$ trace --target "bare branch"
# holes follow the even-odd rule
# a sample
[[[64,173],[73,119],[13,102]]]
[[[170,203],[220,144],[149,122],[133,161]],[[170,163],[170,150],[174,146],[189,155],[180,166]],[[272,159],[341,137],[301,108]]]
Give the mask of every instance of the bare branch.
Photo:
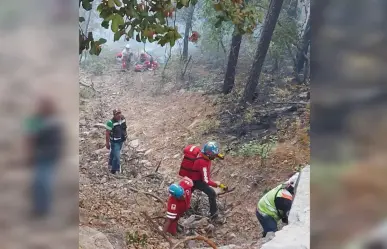
[[[209,239],[203,236],[199,235],[195,236],[186,237],[185,239],[184,239],[178,242],[171,247],[171,249],[175,249],[181,244],[186,242],[190,240],[198,240],[206,242],[206,243],[214,249],[217,249],[217,247],[215,243]]]

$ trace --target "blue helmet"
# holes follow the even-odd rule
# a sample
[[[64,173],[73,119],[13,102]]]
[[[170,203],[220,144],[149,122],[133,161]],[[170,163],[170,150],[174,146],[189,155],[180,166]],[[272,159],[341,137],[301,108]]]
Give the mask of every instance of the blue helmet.
[[[180,185],[176,184],[171,184],[168,189],[169,193],[173,196],[177,198],[181,198],[184,194],[184,190]]]
[[[201,152],[205,155],[210,157],[214,157],[218,156],[218,155],[220,151],[219,147],[220,147],[218,143],[213,141],[209,141],[211,142],[207,142],[202,148]]]

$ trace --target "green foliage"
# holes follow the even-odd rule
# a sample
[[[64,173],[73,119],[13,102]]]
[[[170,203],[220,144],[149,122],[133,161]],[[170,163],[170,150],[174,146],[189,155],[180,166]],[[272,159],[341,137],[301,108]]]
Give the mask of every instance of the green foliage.
[[[270,153],[275,147],[277,143],[277,138],[275,137],[270,137],[267,139],[265,139],[265,142],[262,142],[254,140],[242,145],[237,151],[234,151],[230,154],[234,155],[243,156],[247,157],[258,156],[263,160],[267,159]]]
[[[282,11],[275,29],[273,33],[272,40],[270,44],[269,53],[272,58],[278,59],[282,59],[284,55],[286,55],[288,50],[288,46],[296,45],[298,40],[298,30],[299,28],[296,21],[290,17],[288,15],[286,11]]]
[[[198,0],[177,0],[176,2],[159,0],[144,0],[139,3],[135,0],[103,0],[96,9],[99,13],[99,17],[103,19],[101,26],[107,29],[110,28],[114,34],[114,42],[124,36],[126,40],[134,38],[139,42],[156,42],[162,46],[168,43],[174,47],[176,40],[182,38],[175,25],[171,26],[168,21],[175,16],[176,9],[181,9],[190,5],[195,5]],[[224,0],[218,3],[213,4],[213,8],[218,12],[216,25],[218,26],[225,21],[230,21],[238,27],[240,33],[253,32],[258,16],[255,8],[247,6],[242,9],[242,1],[237,0]],[[80,28],[79,51],[80,55],[83,50],[90,50],[90,53],[97,55],[100,53],[100,43],[94,41],[92,34],[84,35]],[[79,0],[79,6],[88,11],[92,10],[92,5],[95,0]],[[80,22],[84,21],[84,18],[80,18]]]
[[[245,110],[244,115],[244,121],[247,121],[245,122],[250,123],[254,121],[255,119],[254,114],[255,116],[255,108],[252,106],[250,106]]]
[[[127,232],[126,231],[125,241],[126,239],[126,244],[129,245],[141,246],[142,247],[146,246],[148,242],[148,237],[146,234],[140,235],[138,231],[133,232],[135,233]]]

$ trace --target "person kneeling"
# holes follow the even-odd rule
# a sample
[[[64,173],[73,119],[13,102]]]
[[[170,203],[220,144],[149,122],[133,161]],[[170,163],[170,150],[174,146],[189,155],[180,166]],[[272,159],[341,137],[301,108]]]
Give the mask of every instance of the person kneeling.
[[[278,228],[277,229],[277,224],[280,219],[283,223],[288,224],[288,216],[292,205],[295,185],[298,177],[299,173],[294,174],[288,181],[283,184],[278,185],[278,186],[271,190],[262,197],[257,204],[256,215],[263,229],[262,237],[266,237],[267,232],[276,232]]]
[[[174,184],[170,185],[168,189],[170,194],[168,201],[167,208],[167,218],[162,231],[172,234],[170,235],[176,235],[178,228],[178,222],[179,218],[183,216],[183,215],[190,207],[190,202],[191,200],[193,183],[191,179],[185,176],[178,184]]]

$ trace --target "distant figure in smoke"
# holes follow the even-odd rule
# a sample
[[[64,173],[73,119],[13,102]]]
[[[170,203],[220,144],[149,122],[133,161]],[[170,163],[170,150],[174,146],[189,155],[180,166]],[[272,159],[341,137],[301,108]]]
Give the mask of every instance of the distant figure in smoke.
[[[37,112],[26,120],[26,140],[28,156],[28,164],[32,165],[35,170],[32,191],[33,189],[33,213],[38,216],[46,216],[49,212],[51,208],[52,196],[52,187],[53,175],[60,159],[61,159],[64,139],[63,136],[63,128],[58,116],[53,100],[47,97],[43,97],[39,99]]]

